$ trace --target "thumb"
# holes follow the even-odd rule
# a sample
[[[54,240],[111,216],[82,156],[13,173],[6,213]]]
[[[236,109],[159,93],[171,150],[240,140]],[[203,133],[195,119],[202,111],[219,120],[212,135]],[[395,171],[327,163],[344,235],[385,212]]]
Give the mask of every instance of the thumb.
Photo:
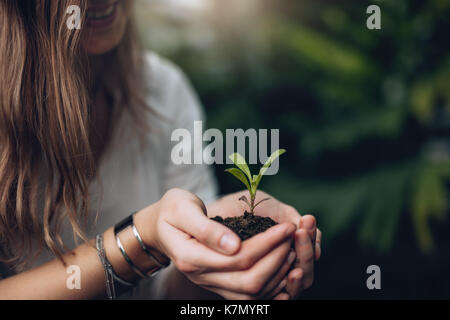
[[[233,231],[221,224],[208,218],[206,214],[206,208],[202,201],[197,196],[183,203],[182,210],[182,215],[177,219],[176,224],[177,227],[211,249],[221,253],[228,254],[230,255],[236,253],[240,248],[241,243],[240,239]]]

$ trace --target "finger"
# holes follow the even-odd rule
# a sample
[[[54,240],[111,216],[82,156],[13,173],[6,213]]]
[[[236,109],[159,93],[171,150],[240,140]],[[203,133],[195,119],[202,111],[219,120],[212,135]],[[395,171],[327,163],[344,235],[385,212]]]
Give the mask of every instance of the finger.
[[[315,245],[317,232],[316,221],[315,217],[311,215],[306,215],[301,218],[301,219],[299,227],[300,229],[304,229],[307,231],[313,246],[314,258],[315,256],[315,250],[316,246]]]
[[[288,293],[283,292],[274,297],[274,300],[289,300],[290,298]]]
[[[302,229],[298,229],[295,234],[295,245],[297,256],[298,262],[296,265],[297,268],[301,268],[303,272],[303,287],[308,288],[312,285],[314,274],[314,254],[313,245],[308,234],[306,230]]]
[[[287,284],[287,277],[283,277],[285,278],[271,291],[262,298],[265,300],[271,300],[285,289]]]
[[[191,199],[180,201],[177,208],[171,214],[169,223],[193,237],[211,249],[224,254],[234,254],[240,249],[241,242],[238,236],[228,228],[217,222],[209,219],[206,215],[206,209],[202,201],[197,197]]]
[[[302,290],[302,286],[303,270],[299,268],[294,268],[296,269],[291,270],[287,278],[288,282],[287,280],[286,290],[289,294],[292,299],[296,299]]]
[[[320,259],[321,255],[321,249],[322,233],[318,228],[317,230],[316,240],[315,247],[315,259],[318,260]]]
[[[240,251],[236,254],[232,256],[223,255],[210,249],[180,230],[168,224],[161,230],[165,237],[165,252],[169,252],[170,258],[181,272],[211,272],[218,271],[225,272],[247,270],[253,266],[258,261],[287,239],[291,242],[296,227],[288,223],[277,225],[243,242]]]
[[[198,279],[201,285],[206,285],[223,288],[235,292],[252,295],[259,295],[264,286],[265,283],[272,277],[285,261],[290,250],[291,242],[290,239],[284,242],[261,259],[251,268],[245,271],[223,272],[216,272],[199,274]]]
[[[282,280],[287,277],[287,274],[292,264],[295,260],[296,259],[296,255],[295,251],[291,249],[285,262],[280,268],[281,269],[277,270],[274,276],[270,278],[267,284],[265,284],[264,288],[261,293],[261,297],[267,296],[271,292],[279,286],[281,285],[283,286],[282,290],[284,288],[287,282],[283,284],[282,285]],[[270,297],[274,297],[274,294],[271,294]]]
[[[255,264],[281,244],[287,241],[291,244],[295,230],[295,226],[290,223],[284,223],[276,225],[261,233],[243,242],[240,251],[232,257],[226,257],[225,261],[219,266],[222,271],[235,270],[247,270],[254,266]]]
[[[306,215],[301,218],[299,228],[301,229],[305,229],[308,233],[312,242],[315,243],[316,241],[316,231],[317,233],[316,221],[315,217],[311,215]]]

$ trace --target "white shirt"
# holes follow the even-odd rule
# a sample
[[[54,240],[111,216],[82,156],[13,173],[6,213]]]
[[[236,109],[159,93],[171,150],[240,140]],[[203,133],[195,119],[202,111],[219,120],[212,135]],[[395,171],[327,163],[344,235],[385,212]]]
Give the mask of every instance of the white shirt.
[[[134,129],[135,124],[127,112],[122,113],[117,126],[113,132],[110,143],[100,161],[99,170],[100,182],[93,182],[90,187],[92,207],[90,215],[92,226],[86,233],[91,238],[104,231],[130,214],[158,201],[167,190],[174,187],[185,189],[194,193],[207,203],[215,199],[217,190],[216,184],[210,168],[205,165],[175,165],[171,160],[171,151],[175,142],[171,142],[171,133],[178,128],[186,128],[193,134],[194,121],[203,119],[203,112],[197,97],[185,76],[176,66],[154,53],[147,53],[146,58],[146,80],[150,88],[147,100],[148,105],[157,115],[148,116],[150,130],[144,141],[138,138],[138,134]],[[150,280],[142,280],[133,298],[159,298],[164,296],[164,278],[168,271],[167,269]],[[74,248],[73,234],[70,226],[67,222],[62,235],[66,245],[70,248]],[[36,266],[54,258],[50,252],[44,252],[34,264]],[[94,220],[98,209],[98,219]]]

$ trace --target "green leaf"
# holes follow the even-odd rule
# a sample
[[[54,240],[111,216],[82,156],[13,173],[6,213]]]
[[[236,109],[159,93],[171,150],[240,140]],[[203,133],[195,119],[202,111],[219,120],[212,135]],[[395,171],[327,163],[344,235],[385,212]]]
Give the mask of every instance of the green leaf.
[[[228,168],[230,169],[226,169],[225,171],[230,173],[243,183],[245,184],[245,185],[251,194],[252,193],[250,185],[245,175],[240,169],[236,168]]]
[[[250,202],[249,201],[246,196],[242,196],[238,199],[241,201],[244,201],[249,207],[251,211],[251,209],[252,207]]]
[[[253,209],[257,207],[257,206],[263,202],[272,199],[268,197],[266,198],[264,198],[262,199],[254,205]]]
[[[284,149],[279,149],[274,152],[273,152],[264,165],[260,170],[258,175],[253,177],[252,184],[252,192],[255,193],[264,174],[276,159],[280,156],[286,152],[286,150]]]
[[[250,182],[252,182],[252,178],[249,167],[248,166],[245,159],[238,153],[234,153],[229,156],[229,157],[233,162],[247,177]]]

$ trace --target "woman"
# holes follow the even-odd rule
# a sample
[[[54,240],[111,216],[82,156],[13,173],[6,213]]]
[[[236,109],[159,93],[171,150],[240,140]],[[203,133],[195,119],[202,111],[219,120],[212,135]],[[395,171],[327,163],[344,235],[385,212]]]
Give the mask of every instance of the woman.
[[[311,216],[300,217],[294,209],[275,200],[260,208],[259,215],[269,214],[282,223],[242,243],[236,235],[205,216],[241,214],[242,209],[236,206],[238,195],[230,195],[215,201],[215,183],[208,168],[201,166],[176,166],[170,160],[170,134],[176,128],[192,128],[194,120],[203,119],[199,104],[187,80],[177,68],[155,54],[143,54],[136,44],[130,19],[133,0],[26,1],[0,0],[0,71],[3,78],[0,84],[0,246],[1,270],[0,299],[68,299],[114,297],[127,292],[133,297],[156,298],[205,297],[207,292],[231,299],[269,298],[280,299],[294,298],[312,283],[313,252],[320,256],[320,235]],[[81,29],[69,28],[70,5],[77,5],[81,10]],[[150,280],[140,278],[168,265],[171,260],[171,266]],[[70,270],[76,270],[81,282],[68,283]],[[133,212],[137,212],[122,224],[117,223]],[[290,248],[295,241],[295,252]]]

